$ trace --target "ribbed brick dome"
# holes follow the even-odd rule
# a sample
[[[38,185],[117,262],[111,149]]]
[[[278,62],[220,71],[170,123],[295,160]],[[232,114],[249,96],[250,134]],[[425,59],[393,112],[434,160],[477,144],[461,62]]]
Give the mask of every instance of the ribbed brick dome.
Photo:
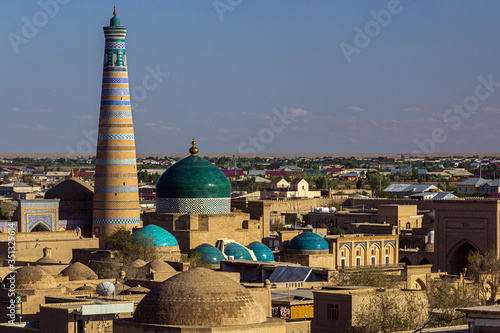
[[[177,275],[165,281],[149,292],[138,305],[134,315],[134,321],[152,324],[184,326],[207,326],[240,325],[260,323],[266,321],[266,317],[263,307],[257,303],[252,295],[241,285],[225,275],[205,268],[196,268]]]

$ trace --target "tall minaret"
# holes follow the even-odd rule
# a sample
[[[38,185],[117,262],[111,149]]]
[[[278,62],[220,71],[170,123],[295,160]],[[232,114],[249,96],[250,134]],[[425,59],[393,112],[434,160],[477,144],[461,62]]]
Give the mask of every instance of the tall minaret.
[[[109,27],[103,27],[105,36],[105,49],[98,136],[96,160],[94,197],[93,216],[93,234],[100,239],[100,247],[104,245],[105,238],[114,232],[118,226],[132,227],[140,224],[140,215],[135,143],[129,88],[125,45],[126,27],[121,26],[115,9]]]

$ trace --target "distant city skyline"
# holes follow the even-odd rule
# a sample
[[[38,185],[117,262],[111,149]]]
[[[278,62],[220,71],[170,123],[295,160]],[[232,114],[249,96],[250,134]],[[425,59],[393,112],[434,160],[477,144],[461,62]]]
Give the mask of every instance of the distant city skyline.
[[[95,154],[103,60],[103,26],[109,25],[115,3],[122,26],[127,26],[127,54],[137,154],[186,154],[194,136],[201,155],[212,153],[316,153],[320,154],[399,153],[499,153],[496,143],[500,135],[500,24],[497,15],[500,5],[497,1],[332,1],[278,0],[270,2],[261,0],[170,1],[148,0],[136,2],[130,0],[93,2],[72,0],[11,1],[2,1],[0,57],[3,63],[0,152]]]

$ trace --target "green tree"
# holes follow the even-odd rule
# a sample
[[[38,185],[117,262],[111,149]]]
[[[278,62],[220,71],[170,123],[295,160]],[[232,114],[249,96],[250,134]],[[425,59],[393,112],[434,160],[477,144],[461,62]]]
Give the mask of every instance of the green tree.
[[[211,263],[206,261],[202,260],[200,252],[192,251],[188,254],[182,254],[181,257],[181,261],[183,262],[187,262],[191,265],[189,265],[189,269],[192,269],[198,267],[202,267],[206,268],[211,269],[212,267]]]
[[[108,248],[119,250],[122,256],[122,263],[125,264],[137,259],[141,259],[148,262],[152,260],[156,259],[156,251],[153,240],[143,235],[140,237],[132,237],[132,234],[130,230],[124,227],[117,227],[115,232],[113,234],[106,238],[105,243]]]
[[[10,220],[10,215],[8,211],[0,207],[0,220]]]
[[[359,177],[356,183],[356,187],[357,189],[361,189],[363,184],[363,181],[361,177]]]
[[[375,194],[379,195],[383,192],[381,191],[392,183],[391,182],[389,178],[380,174],[380,173],[376,171],[372,171],[367,173],[367,178],[368,184],[369,184],[373,194]]]
[[[334,227],[330,230],[330,234],[333,235],[340,235],[344,234],[344,230],[338,227]]]

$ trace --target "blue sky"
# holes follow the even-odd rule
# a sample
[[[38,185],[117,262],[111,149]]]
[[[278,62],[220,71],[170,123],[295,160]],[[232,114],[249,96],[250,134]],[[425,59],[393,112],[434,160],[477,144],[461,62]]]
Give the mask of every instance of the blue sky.
[[[500,1],[417,1],[223,0],[117,1],[59,0],[24,1],[5,0],[0,3],[1,116],[0,125],[0,152],[50,152],[92,154],[95,150],[94,138],[98,120],[104,41],[102,27],[109,24],[115,2],[122,25],[128,26],[127,55],[138,153],[185,153],[194,135],[202,153],[349,153],[468,152],[496,153],[500,127]]]

